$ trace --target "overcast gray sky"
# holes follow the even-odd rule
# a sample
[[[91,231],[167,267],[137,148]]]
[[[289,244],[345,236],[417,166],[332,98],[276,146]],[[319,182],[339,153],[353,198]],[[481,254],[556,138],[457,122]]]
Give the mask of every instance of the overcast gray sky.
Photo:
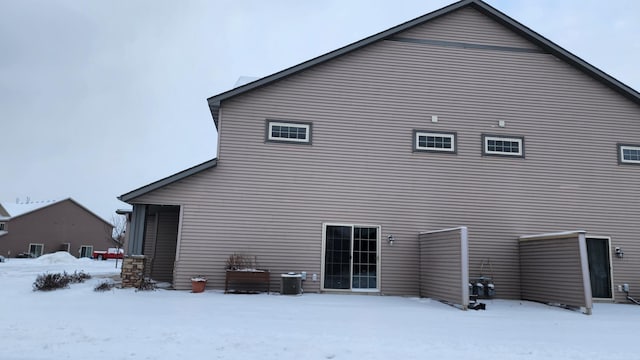
[[[72,197],[109,221],[116,209],[129,207],[115,198],[119,195],[217,156],[217,136],[205,98],[232,88],[238,77],[268,75],[450,4],[451,0],[381,1],[377,0],[267,1],[220,0],[216,1],[122,1],[0,0],[0,151],[2,155],[0,170],[0,201],[24,200],[28,197],[33,201]],[[635,89],[640,90],[640,0],[487,0],[491,5]]]

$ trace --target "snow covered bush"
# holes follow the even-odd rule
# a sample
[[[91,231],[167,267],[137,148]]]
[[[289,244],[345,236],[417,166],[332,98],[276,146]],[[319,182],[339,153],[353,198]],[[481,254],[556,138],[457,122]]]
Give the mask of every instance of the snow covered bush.
[[[38,275],[33,285],[33,291],[50,291],[52,290],[66,288],[71,281],[71,279],[65,271],[63,274],[58,273],[48,274],[44,274]]]
[[[115,284],[109,281],[104,281],[102,282],[94,288],[94,291],[101,292],[108,291],[115,287]]]
[[[156,283],[155,281],[150,279],[151,278],[144,278],[141,282],[136,291],[152,291],[156,290]]]
[[[33,291],[48,291],[58,289],[66,288],[69,284],[74,283],[81,283],[92,277],[89,274],[82,271],[74,271],[74,273],[70,275],[65,272],[61,273],[45,274],[38,275],[33,285]]]
[[[91,279],[91,275],[82,271],[74,271],[73,275],[69,275],[71,284],[72,283],[82,283],[86,280]],[[64,274],[66,275],[66,271]]]

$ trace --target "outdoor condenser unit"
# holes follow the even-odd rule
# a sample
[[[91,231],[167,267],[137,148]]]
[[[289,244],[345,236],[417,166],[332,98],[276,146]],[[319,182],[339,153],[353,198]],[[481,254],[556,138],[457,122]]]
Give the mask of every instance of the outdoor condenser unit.
[[[290,273],[285,274],[281,274],[281,292],[280,290],[281,295],[298,295],[302,293],[302,288],[301,284],[302,280],[302,274]]]

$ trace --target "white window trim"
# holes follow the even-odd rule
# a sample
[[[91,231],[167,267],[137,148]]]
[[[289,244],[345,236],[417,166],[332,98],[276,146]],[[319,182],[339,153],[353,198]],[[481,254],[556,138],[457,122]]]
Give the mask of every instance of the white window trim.
[[[267,139],[270,141],[288,142],[309,143],[310,141],[310,128],[311,130],[310,124],[289,122],[268,121],[268,130]],[[272,136],[272,126],[280,126],[291,127],[302,128],[306,129],[306,139],[299,139],[276,137]]]
[[[43,243],[29,243],[29,249],[28,251],[30,255],[31,253],[31,247],[34,245],[39,246],[37,245],[41,246],[41,252],[40,256],[43,255],[44,255],[44,250],[45,248]]]
[[[640,160],[628,160],[624,159],[624,150],[636,150],[640,151],[640,146],[626,145],[620,145],[619,148],[620,163],[635,164],[640,164]]]
[[[320,281],[321,291],[342,292],[358,292],[379,293],[381,286],[381,270],[380,270],[382,254],[381,250],[382,240],[381,242],[382,237],[381,233],[382,229],[382,225],[366,225],[349,223],[322,223],[322,230],[321,266],[320,277]],[[377,228],[377,260],[376,264],[377,274],[376,288],[352,288],[353,276],[353,258],[350,259],[350,279],[351,283],[349,289],[341,289],[325,288],[324,282],[325,272],[326,233],[327,226],[338,226],[351,227],[352,231],[351,248],[353,252],[353,227],[366,227]]]
[[[94,246],[92,245],[81,245],[78,251],[79,253],[79,258],[81,257],[82,253],[82,248],[88,248],[90,249],[88,258],[92,258],[94,249]]]
[[[456,152],[456,142],[454,133],[443,133],[423,131],[415,131],[415,150],[423,151],[446,152]],[[451,140],[451,148],[449,149],[444,148],[428,147],[421,147],[419,144],[419,138],[422,136],[428,136],[448,138]]]
[[[485,135],[483,143],[484,149],[484,153],[490,155],[498,155],[519,157],[523,157],[523,138],[512,137],[492,136]],[[488,148],[488,140],[506,141],[513,142],[517,142],[519,146],[519,150],[517,153],[513,152],[490,151]]]

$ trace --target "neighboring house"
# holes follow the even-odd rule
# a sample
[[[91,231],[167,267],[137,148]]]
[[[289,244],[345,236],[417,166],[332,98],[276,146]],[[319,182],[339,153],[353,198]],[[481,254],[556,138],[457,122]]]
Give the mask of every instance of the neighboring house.
[[[94,250],[105,250],[109,247],[114,247],[116,243],[111,238],[113,226],[71,198],[58,201],[37,202],[29,203],[0,203],[0,254],[9,257],[15,257],[19,254],[29,254],[35,257],[45,254],[60,251],[66,251],[77,257],[91,257]]]
[[[271,270],[274,282],[286,271],[306,272],[305,291],[337,291],[429,296],[464,305],[470,280],[491,277],[497,297],[558,302],[590,309],[592,298],[625,301],[616,285],[630,283],[632,293],[640,296],[640,94],[480,0],[464,0],[308,61],[208,99],[215,126],[219,132],[219,157],[120,196],[121,200],[133,205],[127,253],[147,255],[160,278],[180,289],[189,289],[191,275],[207,275],[210,288],[223,288],[225,261],[232,252],[256,255],[260,266]]]

